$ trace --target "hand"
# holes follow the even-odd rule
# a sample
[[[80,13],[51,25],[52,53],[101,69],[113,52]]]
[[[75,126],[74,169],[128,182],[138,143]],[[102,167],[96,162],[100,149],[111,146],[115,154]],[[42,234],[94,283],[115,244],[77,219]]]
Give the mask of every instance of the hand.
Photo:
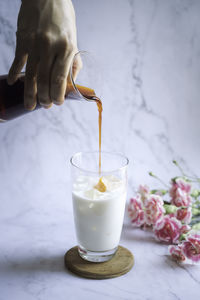
[[[67,86],[67,78],[74,55],[78,51],[77,44],[75,13],[71,0],[36,0],[32,1],[26,0],[22,0],[22,2],[18,17],[17,39],[15,57],[8,76],[8,83],[13,84],[17,79],[22,69],[26,62],[24,97],[24,104],[26,109],[33,110],[37,104],[36,93],[39,102],[43,107],[47,108],[51,107],[52,103],[59,105],[63,103],[65,93]],[[76,77],[82,65],[79,55],[74,62],[73,67],[73,71],[74,77]]]

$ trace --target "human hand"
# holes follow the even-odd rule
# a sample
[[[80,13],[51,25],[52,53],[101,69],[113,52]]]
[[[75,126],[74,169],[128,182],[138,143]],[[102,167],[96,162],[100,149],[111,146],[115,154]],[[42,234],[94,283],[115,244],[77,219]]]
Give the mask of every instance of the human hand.
[[[22,69],[26,62],[24,97],[24,104],[26,109],[33,110],[37,104],[36,93],[39,102],[43,107],[47,108],[51,107],[52,103],[59,105],[63,103],[65,93],[67,86],[67,78],[74,55],[78,51],[77,46],[76,22],[74,9],[71,0],[33,0],[35,1],[22,0],[22,2],[18,17],[17,36],[15,57],[9,72],[8,79],[8,84],[13,84],[18,78]],[[72,70],[75,79],[82,65],[79,54],[74,62]]]

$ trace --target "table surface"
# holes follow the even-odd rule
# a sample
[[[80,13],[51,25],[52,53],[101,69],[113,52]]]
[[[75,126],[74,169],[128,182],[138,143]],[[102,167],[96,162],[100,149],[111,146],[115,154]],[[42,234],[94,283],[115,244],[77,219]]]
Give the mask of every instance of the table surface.
[[[35,207],[33,210],[21,208],[16,215],[11,218],[2,218],[0,222],[1,234],[0,269],[0,300],[11,299],[29,300],[34,299],[79,299],[126,299],[171,299],[188,299],[190,296],[193,299],[199,299],[200,291],[200,273],[199,266],[180,266],[171,260],[167,254],[167,246],[157,242],[154,238],[151,232],[133,228],[129,223],[126,215],[120,244],[131,250],[135,258],[135,264],[132,270],[128,273],[120,277],[114,279],[100,280],[93,280],[80,278],[66,270],[64,266],[64,255],[67,250],[76,244],[72,212],[72,208],[69,204],[68,208],[58,211],[51,206],[37,210]]]

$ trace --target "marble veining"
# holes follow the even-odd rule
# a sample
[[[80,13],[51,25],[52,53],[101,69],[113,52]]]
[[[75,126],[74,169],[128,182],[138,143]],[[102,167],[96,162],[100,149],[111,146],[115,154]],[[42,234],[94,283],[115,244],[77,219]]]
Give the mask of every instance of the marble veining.
[[[199,267],[185,265],[181,266],[170,260],[167,254],[166,246],[155,241],[151,233],[131,228],[126,214],[124,222],[121,244],[129,248],[135,255],[135,265],[131,272],[119,278],[99,281],[78,278],[64,269],[63,258],[65,251],[76,244],[72,212],[70,189],[70,172],[69,159],[73,153],[82,150],[94,150],[98,148],[98,118],[96,105],[82,102],[70,101],[61,106],[34,112],[24,117],[0,125],[0,300],[13,299],[86,299],[135,299],[140,300],[154,299],[199,299],[200,291],[200,278]],[[171,162],[175,158],[190,175],[200,175],[200,161],[199,157],[200,143],[199,134],[200,130],[199,113],[200,109],[199,92],[200,64],[200,21],[199,17],[200,2],[196,0],[92,0],[74,0],[77,18],[79,49],[95,53],[103,80],[101,90],[103,105],[102,150],[123,152],[130,158],[128,198],[133,194],[139,183],[158,184],[148,176],[148,171],[152,171],[168,182],[171,176],[177,175],[177,170]],[[21,0],[1,0],[0,8],[0,74],[7,74],[14,55],[17,14]]]

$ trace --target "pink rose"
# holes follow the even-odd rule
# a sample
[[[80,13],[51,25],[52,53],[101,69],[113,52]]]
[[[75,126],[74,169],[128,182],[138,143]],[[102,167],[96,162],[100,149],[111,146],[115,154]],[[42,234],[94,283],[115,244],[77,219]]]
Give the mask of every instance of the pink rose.
[[[174,246],[175,245],[170,245],[168,248],[168,250],[173,259],[179,262],[181,262],[185,261],[186,258],[185,257],[183,253],[182,248],[180,245]]]
[[[191,184],[180,178],[179,178],[172,182],[172,186],[169,192],[170,192],[170,196],[172,197],[171,203],[178,207],[182,206],[186,206],[188,207],[191,203],[191,199],[190,195],[191,189]]]
[[[170,218],[167,214],[166,216],[165,216],[155,224],[154,228],[154,232],[157,239],[164,242],[171,243],[177,243],[182,233],[182,225],[180,221],[173,217]]]
[[[182,246],[183,252],[187,258],[194,262],[200,262],[200,234],[190,234],[190,235],[186,237],[186,241],[184,241]]]
[[[138,192],[141,196],[141,200],[144,201],[147,197],[148,199],[148,197],[150,194],[150,190],[148,186],[146,185],[139,185]]]
[[[186,207],[184,208],[179,208],[176,212],[175,217],[183,223],[188,224],[190,223],[192,215],[191,207]]]
[[[139,227],[144,224],[144,212],[142,208],[141,198],[140,195],[137,195],[136,198],[131,198],[128,207],[128,213],[132,223],[133,224],[138,227]]]
[[[165,212],[163,205],[164,204],[162,199],[160,196],[152,194],[146,199],[144,203],[145,211],[145,221],[147,225],[154,225],[159,219],[163,217],[163,213]]]

